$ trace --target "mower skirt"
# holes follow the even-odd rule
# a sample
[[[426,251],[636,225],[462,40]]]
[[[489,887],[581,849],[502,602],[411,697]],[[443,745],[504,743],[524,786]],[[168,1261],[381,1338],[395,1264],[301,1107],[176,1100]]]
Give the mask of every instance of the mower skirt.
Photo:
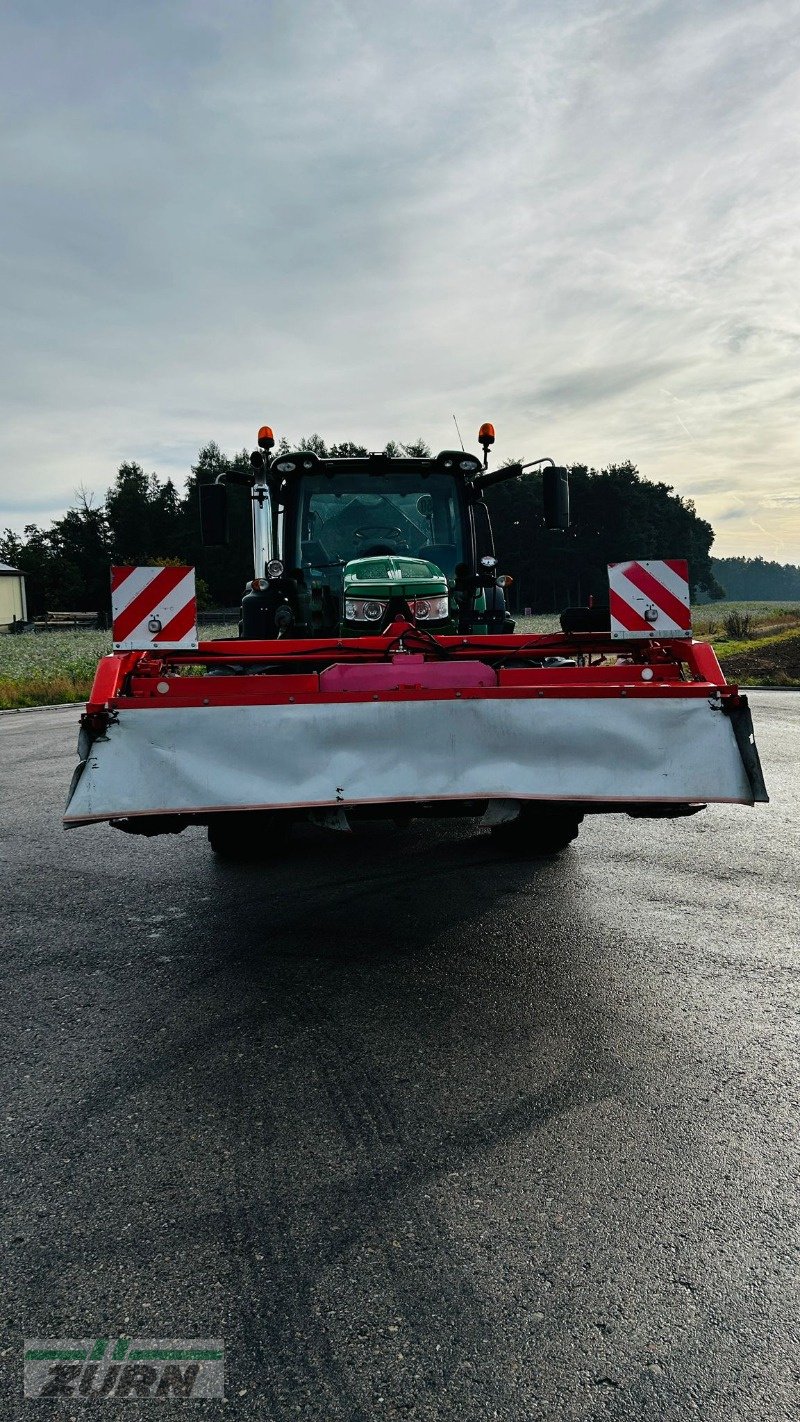
[[[204,815],[222,811],[274,808],[309,808],[398,802],[509,799],[572,801],[693,803],[715,801],[753,804],[754,794],[731,719],[713,699],[696,695],[545,697],[458,694],[440,698],[322,701],[289,704],[168,707],[148,705],[118,709],[103,735],[92,742],[73,782],[64,821],[70,825],[142,815]]]

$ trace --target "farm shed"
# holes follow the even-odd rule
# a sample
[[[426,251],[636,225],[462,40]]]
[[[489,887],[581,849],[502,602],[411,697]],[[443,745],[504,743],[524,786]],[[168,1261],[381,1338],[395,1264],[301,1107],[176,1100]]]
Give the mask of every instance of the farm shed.
[[[25,575],[19,570],[0,562],[0,633],[6,633],[14,621],[27,621],[27,612],[25,585]]]

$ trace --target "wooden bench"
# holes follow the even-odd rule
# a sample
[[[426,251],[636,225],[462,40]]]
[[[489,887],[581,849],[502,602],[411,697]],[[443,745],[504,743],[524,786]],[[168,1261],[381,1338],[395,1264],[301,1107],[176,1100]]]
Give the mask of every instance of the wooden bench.
[[[47,612],[43,618],[36,619],[34,623],[34,630],[38,631],[47,630],[75,630],[81,628],[97,628],[100,624],[100,614],[96,612],[76,612],[58,611],[56,612]]]

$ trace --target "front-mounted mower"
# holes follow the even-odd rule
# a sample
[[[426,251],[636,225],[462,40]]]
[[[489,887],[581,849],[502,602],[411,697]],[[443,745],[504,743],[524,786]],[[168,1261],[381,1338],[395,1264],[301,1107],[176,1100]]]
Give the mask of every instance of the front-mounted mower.
[[[622,811],[635,816],[683,816],[716,801],[749,804],[767,799],[745,696],[727,684],[711,647],[691,640],[687,568],[677,559],[619,564],[610,569],[610,610],[570,610],[556,635],[519,635],[507,609],[484,495],[486,488],[534,465],[487,469],[494,429],[486,424],[479,433],[484,458],[453,450],[428,458],[321,458],[307,451],[273,457],[273,432],[262,427],[249,475],[226,476],[199,488],[204,543],[225,541],[229,484],[242,482],[253,511],[254,574],[243,596],[239,638],[197,641],[193,569],[113,569],[114,652],[101,660],[81,729],[79,757],[64,821],[70,826],[105,820],[128,832],[152,835],[203,823],[219,853],[248,853],[283,841],[299,818],[346,830],[359,819],[461,814],[475,817],[508,847],[549,854],[571,843],[585,814]],[[570,525],[567,471],[543,459],[543,520],[553,530]]]

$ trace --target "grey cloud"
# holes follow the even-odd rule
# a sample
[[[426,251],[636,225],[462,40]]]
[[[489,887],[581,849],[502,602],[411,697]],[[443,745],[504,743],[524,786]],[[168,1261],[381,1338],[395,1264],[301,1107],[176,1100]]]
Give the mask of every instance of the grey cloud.
[[[736,507],[719,510],[716,515],[717,521],[722,522],[731,522],[750,519],[752,516],[752,509],[745,507],[734,506]]]
[[[2,511],[3,519],[21,525],[20,520],[24,518],[25,522],[34,522],[44,517],[58,517],[63,513],[67,505],[75,498],[77,490],[72,487],[65,487],[40,495],[29,493],[15,496],[4,492],[2,502]]]
[[[568,374],[555,379],[546,379],[538,383],[535,393],[536,399],[546,410],[561,406],[569,410],[582,409],[615,396],[631,393],[641,386],[675,373],[686,362],[670,361],[603,363],[583,369],[573,369]]]
[[[699,496],[719,492],[723,492],[730,493],[732,481],[732,476],[728,474],[717,477],[707,477],[697,480],[691,492],[695,493]]]
[[[761,509],[789,509],[800,508],[800,493],[791,494],[785,493],[786,494],[763,495],[759,500],[759,505]]]

